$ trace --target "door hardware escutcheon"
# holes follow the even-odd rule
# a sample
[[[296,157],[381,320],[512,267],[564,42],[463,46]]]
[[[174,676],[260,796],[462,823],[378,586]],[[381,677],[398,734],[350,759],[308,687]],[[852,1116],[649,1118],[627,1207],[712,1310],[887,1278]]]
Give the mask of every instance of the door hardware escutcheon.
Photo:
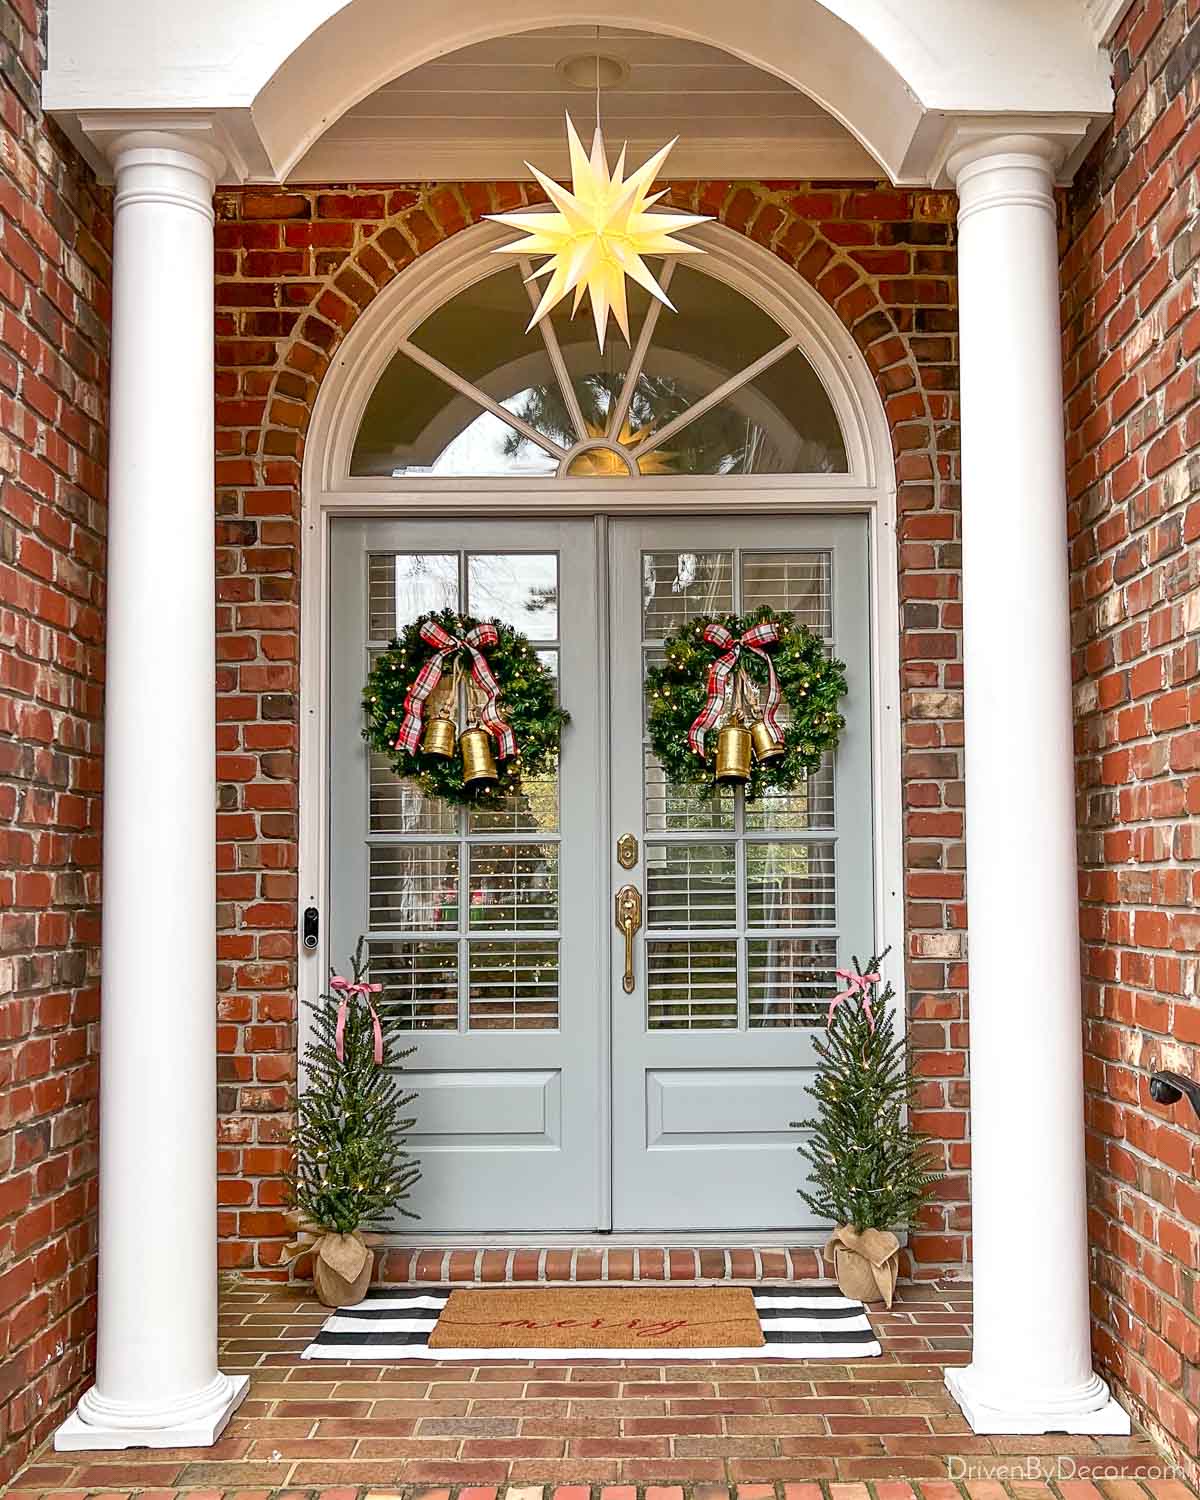
[[[615,901],[615,917],[617,929],[625,935],[623,988],[626,993],[632,993],[635,987],[634,966],[634,938],[642,923],[642,905],[641,894],[635,886],[628,884],[617,890]]]
[[[637,837],[631,833],[625,833],[618,839],[616,847],[618,862],[623,869],[630,870],[637,864],[639,851]]]

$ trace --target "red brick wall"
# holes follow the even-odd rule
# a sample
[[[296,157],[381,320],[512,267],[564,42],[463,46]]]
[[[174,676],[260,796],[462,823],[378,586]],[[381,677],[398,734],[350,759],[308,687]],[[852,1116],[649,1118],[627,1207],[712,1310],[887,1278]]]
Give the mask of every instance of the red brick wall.
[[[427,249],[488,212],[518,206],[524,193],[511,185],[440,185],[220,192],[217,204],[220,1098],[222,1264],[250,1270],[277,1268],[284,1234],[279,1173],[285,1159],[288,1091],[295,1072],[297,736],[300,475],[307,426],[318,386],[343,335],[383,286]],[[917,1275],[965,1261],[967,1147],[956,362],[952,197],[877,187],[717,182],[676,186],[674,201],[710,213],[776,251],[832,303],[866,355],[891,419],[899,483],[910,1034],[921,1079],[919,1124],[939,1140],[948,1175],[915,1243]]]
[[[1200,157],[1200,20],[1195,0],[1140,0],[1125,19],[1114,44],[1116,116],[1068,196],[1063,273],[1082,911],[1085,974],[1088,1153],[1095,1345],[1100,1360],[1153,1430],[1193,1458],[1200,1447],[1200,1187],[1200,1124],[1185,1104],[1169,1110],[1150,1101],[1146,1074],[1163,1065],[1200,1077],[1200,679],[1197,672],[1200,625],[1200,317],[1196,295],[1200,250],[1196,165]]]
[[[37,95],[43,60],[43,0],[0,0],[0,1486],[64,1415],[90,1374],[93,1354],[96,1212],[96,1084],[104,499],[110,227],[108,199],[63,136],[41,116]]]

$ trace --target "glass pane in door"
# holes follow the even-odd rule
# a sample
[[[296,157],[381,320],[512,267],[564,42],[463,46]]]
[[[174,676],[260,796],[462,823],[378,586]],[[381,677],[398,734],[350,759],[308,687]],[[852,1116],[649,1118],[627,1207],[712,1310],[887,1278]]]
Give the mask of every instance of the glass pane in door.
[[[831,980],[836,961],[837,889],[833,759],[830,755],[804,786],[748,802],[742,792],[670,785],[647,744],[644,749],[644,823],[646,842],[647,961],[653,980],[647,991],[647,1024],[651,1029],[814,1024],[807,997]],[[763,605],[789,613],[833,647],[832,560],[828,551],[648,550],[641,554],[643,672],[661,659],[661,641],[696,615],[748,614]],[[779,934],[780,943],[793,944],[801,933],[829,932],[829,940],[804,950],[805,964],[797,968],[794,951],[749,938],[765,931]],[[700,929],[722,936],[720,948],[680,941]],[[724,976],[725,993],[718,1004],[711,998],[717,972]]]
[[[737,1028],[738,1021],[737,943],[730,941],[652,941],[646,943],[647,1024],[652,1031],[688,1031]]]
[[[558,780],[556,771],[526,782],[502,807],[467,811],[425,793],[416,783],[395,777],[385,756],[371,755],[368,810],[369,924],[371,946],[408,986],[404,1013],[413,1030],[544,1029],[558,1025]],[[367,621],[369,654],[375,654],[422,613],[445,607],[508,624],[528,635],[552,670],[558,658],[558,556],[554,553],[465,551],[450,553],[372,553],[368,560]],[[539,842],[514,842],[514,833],[535,831]],[[431,941],[450,934],[454,945]]]
[[[836,938],[787,938],[753,939],[748,940],[748,1020],[751,1028],[824,1026],[828,1017],[829,977],[838,959]]]

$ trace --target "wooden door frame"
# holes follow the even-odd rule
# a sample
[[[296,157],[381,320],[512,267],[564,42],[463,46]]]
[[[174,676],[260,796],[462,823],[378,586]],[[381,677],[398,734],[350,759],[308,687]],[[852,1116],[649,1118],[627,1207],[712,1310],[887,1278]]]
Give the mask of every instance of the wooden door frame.
[[[483,224],[430,251],[379,295],[345,338],[318,395],[306,444],[302,478],[301,565],[298,912],[313,905],[324,915],[329,907],[329,707],[325,690],[330,665],[329,546],[331,524],[338,518],[592,517],[597,543],[597,590],[608,601],[607,517],[621,515],[863,515],[867,518],[872,711],[872,828],[876,851],[873,905],[879,942],[893,950],[883,969],[895,988],[897,1023],[905,1026],[903,850],[900,691],[900,625],[895,472],[887,417],[866,361],[832,309],[793,271],[767,251],[720,226],[706,226],[706,248],[718,260],[721,277],[753,294],[777,317],[805,332],[804,352],[818,369],[846,430],[850,475],[713,478],[643,476],[637,480],[569,479],[380,480],[347,478],[353,432],[374,383],[398,338],[448,296],[494,268],[495,226]],[[325,921],[317,948],[298,951],[299,1048],[303,1052],[308,1013],[304,1004],[318,997],[329,965]],[[398,1243],[512,1243],[528,1236],[433,1235],[417,1233],[390,1235]],[[605,1194],[611,1194],[611,1132],[605,1119]],[[607,878],[610,831],[605,813],[599,843]],[[598,683],[607,748],[609,682]],[[821,1235],[782,1235],[791,1244],[821,1239]],[[735,1244],[738,1235],[707,1236],[709,1243]],[[687,1235],[687,1243],[703,1243],[705,1235]]]

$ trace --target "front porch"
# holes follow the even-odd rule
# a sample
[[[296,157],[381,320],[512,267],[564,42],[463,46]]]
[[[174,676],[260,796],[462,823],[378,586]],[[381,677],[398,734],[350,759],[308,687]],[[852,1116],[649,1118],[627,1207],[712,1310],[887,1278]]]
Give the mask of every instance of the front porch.
[[[1090,20],[1047,6],[1038,52],[1061,60],[1031,74],[1020,16],[955,41],[950,75],[940,5],[916,4],[904,27],[798,0],[784,27],[771,0],[733,15],[699,6],[684,35],[670,0],[647,0],[636,20],[665,77],[662,114],[675,120],[700,53],[741,116],[773,90],[804,113],[784,143],[749,158],[727,124],[697,138],[666,205],[716,220],[697,230],[707,316],[733,294],[753,305],[771,333],[743,349],[744,309],[676,350],[663,379],[702,363],[703,391],[649,435],[621,436],[646,354],[659,352],[649,314],[627,368],[571,370],[558,335],[525,328],[527,293],[471,303],[499,233],[481,219],[538,201],[519,173],[549,136],[502,142],[504,157],[400,133],[364,153],[364,123],[425,97],[429,59],[468,51],[470,67],[532,66],[531,45],[553,87],[506,84],[506,97],[559,104],[556,80],[581,26],[586,46],[630,43],[621,7],[526,3],[499,22],[479,0],[396,28],[392,0],[346,0],[247,48],[238,106],[203,86],[177,97],[154,73],[223,77],[227,32],[194,7],[168,58],[148,57],[151,88],[68,16],[45,97],[116,193],[105,727],[103,1005],[82,1003],[88,1068],[99,1055],[103,1213],[96,1217],[93,1161],[70,1165],[83,1229],[44,1253],[61,1215],[41,1203],[13,1233],[32,1324],[44,1274],[82,1285],[66,1335],[27,1334],[21,1460],[77,1401],[64,1440],[164,1444],[146,1456],[42,1454],[30,1484],[71,1491],[555,1482],[858,1485],[834,1500],[866,1500],[865,1480],[943,1484],[1037,1457],[1161,1463],[1141,1438],[992,1438],[1013,1429],[1120,1433],[1131,1405],[1195,1454],[1189,1141],[1151,1112],[1141,1075],[1161,1059],[1143,1037],[1109,1035],[1132,1011],[1101,979],[1149,983],[1148,960],[1097,963],[1088,975],[1090,1072],[1081,1069],[1072,614],[1063,526],[1059,194],[1110,115],[1109,59]],[[297,1289],[249,1280],[227,1290],[218,1360],[217,1266],[280,1277],[301,1006],[365,931],[407,986],[422,1100],[423,1235],[780,1232],[780,1245],[819,1230],[796,1219],[791,1106],[820,1023],[803,958],[888,950],[919,1082],[915,1120],[945,1174],[930,1210],[911,1226],[906,1269],[920,1283],[881,1324],[883,1362],[834,1368],[510,1363],[312,1371],[297,1361],[316,1312]],[[541,648],[561,664],[575,731],[544,822],[478,827],[426,809],[401,827],[384,791],[373,811],[358,689],[371,653],[419,613],[398,597],[413,558],[471,608],[482,559],[532,558]],[[748,831],[745,808],[650,812],[659,769],[642,755],[643,662],[696,580],[762,603],[767,556],[813,608],[856,683],[833,792]],[[550,1248],[384,1254],[385,1281],[771,1278],[822,1274],[808,1250]],[[541,470],[491,472],[495,453],[442,462],[478,408],[539,448]],[[741,392],[737,430],[776,435],[682,462],[667,437]],[[473,922],[471,897],[538,867],[533,916]],[[574,373],[617,395],[601,430],[621,473],[572,466],[597,441],[578,402]],[[611,923],[632,839],[649,919],[636,954]],[[550,434],[502,404],[559,391],[570,420]],[[65,1168],[16,1181],[12,1214],[59,1191]],[[1181,952],[1189,929],[1140,913],[1130,930]],[[1118,569],[1083,592],[1115,630]],[[978,1317],[972,1332],[951,1278],[971,1257]],[[1183,999],[1183,960],[1156,961],[1155,984]],[[759,377],[798,358],[803,373],[760,399]],[[420,430],[364,418],[374,392]],[[30,1150],[58,1152],[37,1095]],[[21,1056],[20,1082],[44,1064],[42,1038]],[[286,0],[249,7],[267,35]]]
[[[342,1499],[411,1486],[447,1500],[453,1487],[572,1484],[564,1500],[588,1500],[593,1485],[684,1485],[699,1500],[724,1500],[724,1486],[740,1486],[739,1500],[869,1500],[868,1481],[919,1481],[878,1486],[879,1500],[956,1500],[964,1481],[971,1500],[1060,1495],[1066,1500],[1187,1500],[1192,1491],[1168,1478],[1164,1459],[1145,1437],[986,1437],[974,1435],[944,1384],[944,1370],[969,1363],[972,1296],[961,1284],[905,1285],[892,1312],[871,1312],[884,1356],[849,1364],[711,1363],[617,1365],[597,1360],[463,1364],[330,1365],[301,1362],[300,1353],[328,1311],[296,1288],[239,1281],[226,1284],[221,1303],[221,1365],[227,1372],[250,1375],[250,1394],[210,1448],[41,1454],[14,1482],[11,1498],[181,1492],[262,1497],[328,1489]],[[494,1500],[494,1489],[468,1488],[462,1500]],[[659,1490],[649,1500],[683,1500],[684,1490]],[[636,1500],[633,1489],[622,1489],[616,1500]]]

